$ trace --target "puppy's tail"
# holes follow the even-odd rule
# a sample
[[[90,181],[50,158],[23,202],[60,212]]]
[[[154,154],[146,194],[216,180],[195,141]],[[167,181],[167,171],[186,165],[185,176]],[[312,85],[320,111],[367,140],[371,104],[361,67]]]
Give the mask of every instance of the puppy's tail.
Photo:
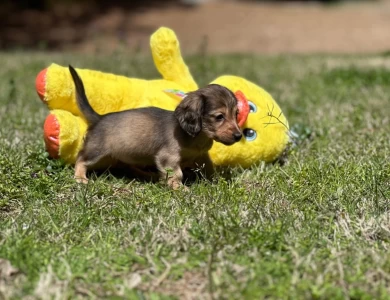
[[[80,110],[83,114],[90,125],[94,124],[100,120],[101,116],[101,115],[96,112],[91,106],[86,95],[83,83],[81,79],[75,69],[70,65],[69,66],[69,70],[72,76],[75,85],[76,95],[77,104]]]

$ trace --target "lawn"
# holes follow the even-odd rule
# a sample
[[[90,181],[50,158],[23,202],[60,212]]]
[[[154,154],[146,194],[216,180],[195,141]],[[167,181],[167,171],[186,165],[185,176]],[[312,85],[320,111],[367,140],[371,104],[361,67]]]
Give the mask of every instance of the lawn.
[[[0,53],[0,298],[92,298],[189,299],[390,299],[390,57],[385,54],[365,56],[201,56],[185,57],[195,79],[202,86],[219,75],[229,73],[242,76],[259,84],[274,96],[298,136],[285,166],[260,164],[248,170],[233,169],[230,181],[221,175],[215,183],[197,182],[188,191],[172,191],[161,185],[138,182],[104,173],[88,186],[79,186],[73,180],[73,168],[47,158],[42,137],[42,124],[48,112],[34,91],[35,75],[52,62],[137,77],[154,78],[159,76],[149,56],[125,54],[87,56],[83,55],[20,52]]]

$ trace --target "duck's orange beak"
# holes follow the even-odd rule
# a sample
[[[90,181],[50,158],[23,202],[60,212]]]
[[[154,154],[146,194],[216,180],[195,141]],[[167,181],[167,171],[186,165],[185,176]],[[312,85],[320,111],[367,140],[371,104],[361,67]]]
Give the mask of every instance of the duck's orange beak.
[[[250,110],[248,102],[243,92],[239,90],[238,89],[235,93],[235,95],[238,101],[238,107],[239,113],[237,117],[237,122],[240,128],[241,127],[242,127],[246,121]]]

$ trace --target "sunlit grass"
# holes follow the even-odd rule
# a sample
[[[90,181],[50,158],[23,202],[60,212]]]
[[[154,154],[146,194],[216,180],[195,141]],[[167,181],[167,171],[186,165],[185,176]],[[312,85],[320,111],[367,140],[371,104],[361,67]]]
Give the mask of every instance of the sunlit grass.
[[[120,54],[107,57],[32,53],[1,54],[0,91],[0,267],[8,261],[18,272],[0,272],[0,297],[58,297],[62,298],[118,296],[132,298],[172,297],[258,299],[264,298],[281,299],[388,299],[390,291],[390,216],[389,212],[390,180],[390,121],[389,116],[390,94],[390,58],[383,56],[289,56],[285,57],[225,56],[188,57],[187,61],[195,79],[201,86],[222,74],[236,74],[259,84],[273,95],[287,117],[296,137],[296,146],[291,148],[287,165],[260,165],[248,170],[233,169],[230,181],[222,177],[215,183],[198,182],[188,191],[174,192],[163,186],[139,182],[104,174],[86,187],[74,184],[72,167],[49,159],[44,150],[42,125],[48,111],[35,93],[34,82],[37,73],[52,62],[145,78],[159,77],[150,57]]]

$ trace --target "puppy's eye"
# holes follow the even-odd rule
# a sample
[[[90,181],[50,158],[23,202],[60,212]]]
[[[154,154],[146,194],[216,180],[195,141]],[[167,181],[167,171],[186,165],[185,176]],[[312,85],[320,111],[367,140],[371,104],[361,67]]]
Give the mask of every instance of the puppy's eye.
[[[248,128],[247,128],[243,130],[243,134],[246,140],[248,141],[252,141],[256,139],[257,135],[256,131],[252,129]]]
[[[224,115],[223,114],[219,114],[215,116],[215,118],[217,121],[221,121],[224,120]]]

